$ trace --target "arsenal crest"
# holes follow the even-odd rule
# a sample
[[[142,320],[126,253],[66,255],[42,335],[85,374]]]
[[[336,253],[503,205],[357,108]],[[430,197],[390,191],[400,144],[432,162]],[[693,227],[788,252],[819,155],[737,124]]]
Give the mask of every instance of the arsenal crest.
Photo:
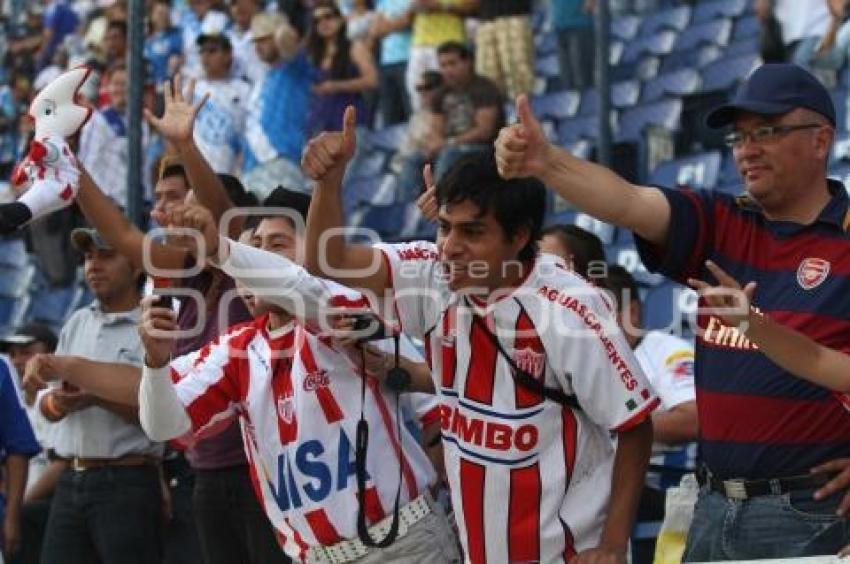
[[[806,258],[800,264],[797,271],[797,280],[799,285],[805,290],[810,290],[815,288],[821,284],[827,277],[830,271],[831,266],[829,262],[823,259],[817,258]]]
[[[544,369],[545,355],[537,352],[530,348],[519,349],[515,353],[515,363],[520,369],[528,373],[538,379],[542,377]]]

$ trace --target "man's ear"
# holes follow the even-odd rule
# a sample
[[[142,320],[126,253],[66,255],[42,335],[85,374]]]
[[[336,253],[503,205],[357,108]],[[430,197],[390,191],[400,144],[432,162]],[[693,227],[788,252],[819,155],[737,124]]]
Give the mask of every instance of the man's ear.
[[[517,229],[515,233],[511,242],[514,249],[514,255],[518,255],[522,249],[526,247],[529,243],[531,239],[530,229],[524,226]]]
[[[835,130],[830,127],[822,127],[817,133],[815,137],[817,156],[827,161],[828,161],[833,143],[835,139]]]
[[[630,316],[630,320],[633,326],[637,328],[642,327],[641,310],[641,305],[639,300],[639,296],[630,296],[629,312]]]

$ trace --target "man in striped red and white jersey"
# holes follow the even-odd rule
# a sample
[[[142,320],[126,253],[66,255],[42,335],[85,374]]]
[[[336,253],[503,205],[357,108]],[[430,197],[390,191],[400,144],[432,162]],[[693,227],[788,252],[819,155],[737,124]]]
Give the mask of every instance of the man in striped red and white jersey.
[[[327,237],[328,230],[341,227],[341,178],[354,149],[353,111],[349,109],[342,133],[327,133],[310,142],[301,166],[316,182],[307,227],[307,267],[349,285],[391,295],[404,332],[426,340],[427,357],[441,401],[441,420],[446,463],[461,538],[468,562],[624,562],[628,539],[642,485],[651,442],[650,412],[658,403],[603,297],[578,277],[564,270],[552,257],[535,253],[545,207],[545,188],[532,180],[504,181],[498,175],[492,155],[469,156],[457,162],[436,187],[440,206],[438,242],[370,247],[347,244],[343,237]],[[544,386],[576,398],[580,408],[563,406],[516,380],[520,370]],[[608,431],[616,433],[619,447],[614,454]]]
[[[407,426],[396,424],[396,401],[404,412],[415,414],[423,426],[435,425],[439,415],[435,398],[421,394],[392,394],[374,376],[369,376],[364,409],[371,436],[366,462],[365,512],[373,539],[384,538],[392,517],[394,501],[401,474],[401,525],[398,539],[388,549],[370,549],[358,540],[357,524],[358,504],[355,465],[355,431],[360,412],[360,370],[356,360],[337,340],[318,335],[312,324],[299,323],[288,311],[305,311],[296,304],[322,299],[329,304],[355,306],[365,303],[362,295],[337,284],[311,277],[292,260],[230,241],[230,256],[222,267],[241,276],[262,264],[273,264],[279,284],[275,296],[254,295],[256,320],[234,326],[200,350],[170,361],[171,337],[155,338],[149,329],[175,330],[174,315],[168,308],[152,308],[148,298],[142,332],[148,354],[138,393],[141,425],[150,436],[188,441],[213,434],[236,416],[240,421],[254,489],[275,529],[284,551],[295,560],[308,562],[397,561],[413,556],[420,562],[444,563],[458,560],[449,521],[427,494],[436,477],[427,455]],[[271,217],[262,220],[255,231],[253,244],[285,255],[291,253],[297,239],[289,218]],[[178,208],[176,213],[197,216],[214,225],[208,211],[192,206]],[[306,311],[315,317],[315,307],[308,305]]]

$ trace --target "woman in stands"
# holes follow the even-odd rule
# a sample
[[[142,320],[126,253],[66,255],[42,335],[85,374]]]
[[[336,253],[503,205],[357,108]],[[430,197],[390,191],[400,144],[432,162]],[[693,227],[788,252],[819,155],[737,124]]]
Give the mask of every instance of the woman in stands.
[[[366,125],[369,119],[365,108],[364,93],[378,86],[377,70],[371,53],[362,41],[349,41],[346,32],[346,23],[335,2],[328,0],[320,0],[314,5],[311,27],[306,40],[307,54],[316,69],[316,78],[307,123],[308,136],[312,137],[323,131],[332,131],[338,129],[347,105],[353,105],[357,108],[358,125]]]

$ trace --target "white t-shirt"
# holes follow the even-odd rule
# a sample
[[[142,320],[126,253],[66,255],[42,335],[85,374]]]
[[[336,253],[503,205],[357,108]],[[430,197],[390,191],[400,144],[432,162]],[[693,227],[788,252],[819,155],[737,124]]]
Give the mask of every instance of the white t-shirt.
[[[239,152],[242,134],[244,130],[249,98],[251,93],[251,86],[243,80],[236,78],[212,81],[204,78],[197,80],[195,94],[197,99],[209,92],[210,97],[200,111],[196,119],[194,132],[196,142],[202,154],[216,173],[234,173]]]
[[[667,411],[678,405],[695,400],[694,369],[694,349],[693,345],[678,337],[659,331],[651,331],[646,334],[634,352],[640,364],[661,401],[659,412]],[[694,470],[697,447],[695,442],[687,443],[683,445],[668,445],[654,442],[650,464],[655,466]],[[656,472],[650,470],[647,474],[647,484],[655,488],[665,489],[678,480],[674,474],[665,480]]]
[[[613,317],[612,311],[598,291],[548,256],[539,256],[528,276],[508,294],[488,305],[473,302],[450,291],[444,282],[435,244],[424,242],[396,245],[379,245],[391,272],[395,307],[404,332],[425,341],[426,354],[439,395],[445,460],[460,537],[468,560],[475,562],[563,562],[575,553],[596,546],[603,527],[610,493],[613,451],[610,430],[626,430],[646,419],[658,402]],[[576,397],[582,410],[567,409],[515,383],[510,366],[478,323],[473,323],[472,311],[482,315],[516,364],[549,387]]]
[[[782,28],[783,40],[786,45],[808,37],[823,37],[831,21],[831,17],[826,0],[776,0],[774,13]]]

